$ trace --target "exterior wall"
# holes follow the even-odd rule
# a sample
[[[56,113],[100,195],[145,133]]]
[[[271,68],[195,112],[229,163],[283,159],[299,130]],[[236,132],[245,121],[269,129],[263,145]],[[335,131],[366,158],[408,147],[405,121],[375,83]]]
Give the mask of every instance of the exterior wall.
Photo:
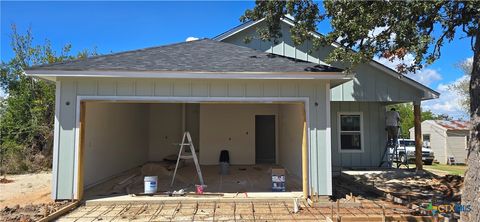
[[[435,160],[442,164],[447,164],[449,156],[454,156],[457,163],[466,163],[466,159],[468,154],[468,150],[466,149],[468,146],[467,142],[468,131],[460,130],[447,130],[439,126],[432,121],[422,121],[422,134],[430,134],[431,139],[430,144],[432,149],[435,154]],[[414,138],[414,128],[410,128],[410,138]]]
[[[181,100],[185,98],[246,98],[250,97],[277,98],[283,97],[304,99],[308,97],[309,143],[309,184],[311,194],[316,193],[320,195],[330,195],[332,191],[331,182],[331,153],[329,140],[330,136],[329,101],[329,81],[315,80],[216,80],[156,79],[101,78],[59,78],[56,119],[58,123],[55,156],[55,176],[53,192],[56,199],[70,199],[74,197],[75,189],[76,143],[75,139],[78,132],[77,117],[78,113],[77,96],[87,96],[91,99],[109,96],[116,99],[129,98],[152,98],[152,100],[161,100],[161,98],[177,98]]]
[[[255,164],[255,115],[275,115],[278,119],[278,105],[262,104],[200,104],[200,145],[202,149],[200,153],[200,164],[209,165],[217,165],[219,160],[219,155],[221,150],[225,149],[229,151],[230,163],[238,165],[251,165]]]
[[[450,156],[454,156],[455,158],[456,163],[460,163],[465,164],[466,162],[468,150],[466,148],[468,147],[467,143],[467,139],[468,131],[461,131],[455,130],[457,131],[448,131],[447,134],[447,158]]]
[[[375,102],[331,102],[332,144],[331,148],[332,152],[332,163],[334,171],[339,171],[342,167],[363,168],[378,167],[382,159],[382,156],[385,150],[386,139],[385,122],[385,105]],[[363,135],[363,144],[364,148],[363,152],[348,153],[348,152],[339,152],[339,132],[338,113],[342,112],[358,112],[362,113],[363,119],[363,127],[362,131]]]
[[[85,185],[88,186],[126,170],[142,164],[147,161],[148,149],[148,108],[146,104],[128,104],[106,103],[97,103],[93,102],[86,104],[86,114],[85,118],[86,122],[85,141],[84,165]]]
[[[421,91],[407,84],[369,64],[362,64],[353,70],[355,74],[354,79],[350,81],[335,87],[331,91],[331,101],[359,101],[370,102],[375,101],[386,102],[390,101],[395,102],[405,102],[420,101],[422,96]],[[274,44],[273,42],[261,41],[256,32],[255,28],[263,23],[253,26],[223,40],[226,42],[288,57],[311,62],[321,64],[325,64],[324,62],[330,51],[334,50],[334,46],[323,47],[317,50],[312,50],[312,43],[308,41],[296,48],[290,36],[290,27],[286,24],[282,22],[282,37],[278,40],[278,44]],[[246,36],[253,36],[252,40],[246,44],[244,40]],[[346,67],[340,63],[331,64],[339,68]]]
[[[279,147],[278,156],[279,162],[289,173],[301,178],[302,174],[302,154],[301,150],[302,148],[304,117],[304,106],[300,104],[280,104],[279,107],[279,137],[278,135],[279,144],[278,142]]]

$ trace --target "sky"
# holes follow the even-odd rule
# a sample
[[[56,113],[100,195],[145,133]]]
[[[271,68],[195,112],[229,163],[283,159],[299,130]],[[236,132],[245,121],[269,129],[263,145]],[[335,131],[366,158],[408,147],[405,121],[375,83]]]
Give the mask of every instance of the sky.
[[[227,30],[240,24],[239,19],[246,9],[253,8],[254,1],[212,1],[208,2],[198,1],[189,2],[185,1],[175,2],[97,2],[93,1],[83,2],[34,2],[0,1],[0,19],[1,61],[9,61],[13,55],[10,45],[11,25],[15,24],[19,33],[24,33],[30,27],[32,31],[35,44],[43,44],[47,38],[56,50],[60,51],[61,47],[68,43],[72,44],[72,52],[76,53],[84,49],[95,49],[101,54],[130,50],[184,41],[188,38],[211,38]],[[462,72],[455,65],[472,58],[473,54],[470,47],[470,40],[461,34],[454,41],[445,44],[442,50],[442,57],[433,64],[425,68],[411,77],[441,93],[440,99],[433,100],[422,103],[423,108],[438,114],[447,114],[455,118],[468,118],[459,105],[459,96],[450,90],[447,86],[464,78]],[[328,24],[323,23],[318,32],[325,33],[329,30]],[[380,59],[379,61],[393,68],[396,63]],[[407,56],[407,62],[412,59]]]

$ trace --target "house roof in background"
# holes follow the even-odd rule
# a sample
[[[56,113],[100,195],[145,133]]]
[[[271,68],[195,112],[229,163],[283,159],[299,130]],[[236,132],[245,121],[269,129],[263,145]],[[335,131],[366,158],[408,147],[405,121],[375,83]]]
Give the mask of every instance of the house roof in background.
[[[91,57],[84,59],[44,65],[34,66],[26,70],[26,74],[36,74],[42,71],[123,71],[146,72],[171,72],[232,73],[241,73],[245,72],[262,73],[323,73],[336,73],[340,74],[343,70],[335,67],[297,60],[256,50],[250,48],[208,39],[198,40],[136,50]]]
[[[443,120],[434,120],[435,123],[448,130],[470,130],[471,125],[470,124],[469,122],[456,120],[451,121]]]

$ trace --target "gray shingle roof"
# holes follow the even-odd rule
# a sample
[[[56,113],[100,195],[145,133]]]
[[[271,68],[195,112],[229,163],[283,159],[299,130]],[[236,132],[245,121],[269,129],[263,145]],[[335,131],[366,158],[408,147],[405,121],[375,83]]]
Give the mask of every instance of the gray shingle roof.
[[[32,67],[26,70],[100,71],[164,71],[168,72],[172,71],[195,72],[340,72],[344,70],[335,67],[327,66],[293,59],[271,54],[245,47],[208,39],[204,39],[195,41],[185,42],[168,45],[123,52],[92,57],[82,60],[76,60]]]

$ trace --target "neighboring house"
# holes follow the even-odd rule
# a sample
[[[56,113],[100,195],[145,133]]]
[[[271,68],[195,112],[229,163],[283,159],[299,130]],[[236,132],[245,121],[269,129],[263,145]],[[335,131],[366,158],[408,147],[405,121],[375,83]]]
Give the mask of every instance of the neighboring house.
[[[427,120],[422,122],[421,128],[422,128],[423,139],[424,145],[429,145],[435,153],[435,160],[442,164],[448,164],[448,157],[454,157],[456,163],[465,164],[467,160],[468,148],[468,142],[470,126],[469,122],[460,121],[432,120]],[[410,128],[410,138],[414,138],[414,128]]]
[[[184,130],[190,131],[200,150],[200,165],[217,165],[220,150],[228,148],[230,152],[230,163],[238,165],[249,165],[262,163],[282,165],[292,174],[302,178],[304,195],[332,195],[332,174],[344,168],[366,168],[377,167],[381,161],[386,141],[384,113],[386,105],[407,102],[418,104],[422,101],[438,98],[439,94],[431,89],[374,61],[358,66],[353,74],[344,74],[341,64],[325,64],[324,59],[335,45],[311,51],[311,42],[295,48],[290,38],[289,29],[293,24],[291,20],[285,18],[282,24],[283,38],[276,43],[259,41],[254,28],[265,24],[261,21],[243,24],[214,38],[98,56],[85,59],[33,67],[25,71],[27,75],[34,76],[57,82],[53,175],[53,198],[58,199],[82,198],[83,188],[115,174],[148,161],[157,161],[177,151],[171,144],[179,141]],[[249,34],[254,36],[248,44],[243,41]]]

